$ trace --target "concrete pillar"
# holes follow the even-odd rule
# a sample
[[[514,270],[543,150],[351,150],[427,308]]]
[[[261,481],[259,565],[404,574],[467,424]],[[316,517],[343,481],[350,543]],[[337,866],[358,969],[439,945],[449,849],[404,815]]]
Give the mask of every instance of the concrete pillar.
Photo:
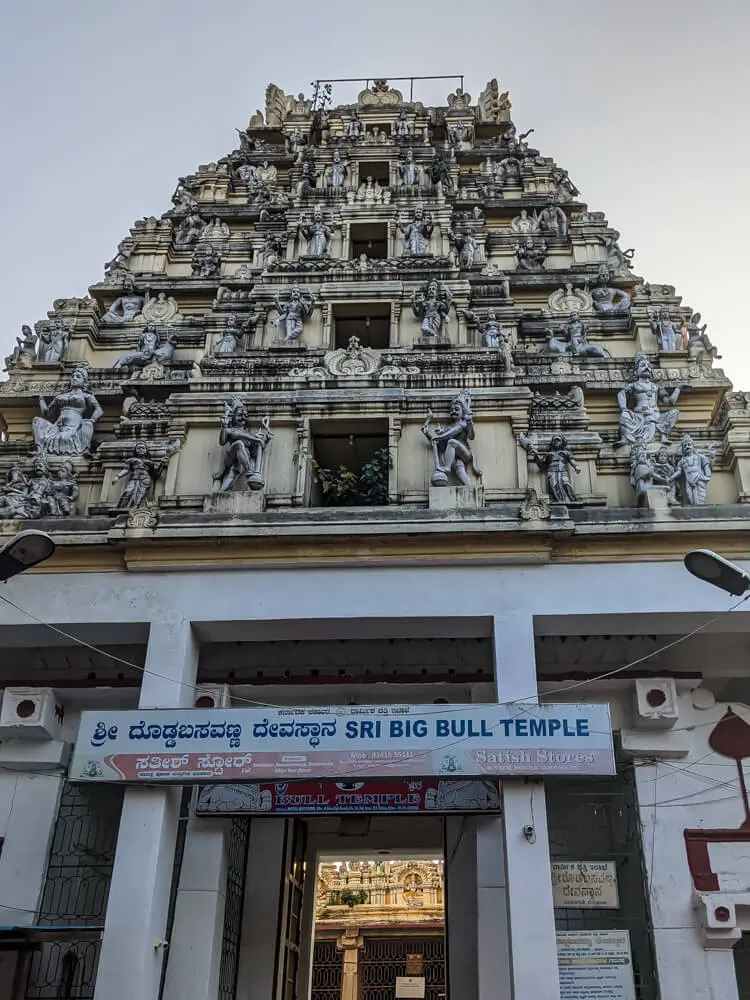
[[[341,1000],[359,1000],[359,985],[358,968],[359,952],[364,944],[364,939],[359,933],[359,927],[348,927],[337,941],[337,946],[342,952]]]
[[[215,1000],[218,991],[226,896],[229,820],[209,819],[190,819],[188,824],[173,923],[168,950],[164,1000]]]
[[[4,926],[25,926],[34,924],[44,883],[52,837],[56,820],[64,775],[0,773],[0,837],[4,838],[0,862],[0,900],[3,904],[0,919]],[[13,756],[13,767],[23,768],[23,747],[19,746]]]
[[[275,994],[276,965],[279,951],[278,933],[281,896],[284,881],[285,819],[251,819],[245,895],[242,924],[242,934],[238,967],[237,996],[243,1000],[270,1000]]]
[[[96,983],[95,1000],[157,1000],[165,951],[166,925],[178,826],[181,791],[179,787],[131,787],[125,793]],[[146,660],[146,671],[142,682],[139,706],[144,708],[192,707],[198,659],[198,648],[189,622],[182,618],[151,623]]]
[[[560,994],[545,793],[543,783],[517,780],[502,782],[504,838],[512,987],[513,1000],[559,1000]],[[527,704],[535,703],[537,687],[532,618],[527,615],[503,615],[494,619],[494,634],[499,702],[525,699]],[[528,825],[534,828],[528,836],[523,831]]]
[[[475,1000],[478,996],[478,969],[479,965],[477,928],[478,924],[477,891],[478,886],[476,821],[474,817],[445,816],[445,860],[447,951],[448,957],[449,995],[469,1000]]]

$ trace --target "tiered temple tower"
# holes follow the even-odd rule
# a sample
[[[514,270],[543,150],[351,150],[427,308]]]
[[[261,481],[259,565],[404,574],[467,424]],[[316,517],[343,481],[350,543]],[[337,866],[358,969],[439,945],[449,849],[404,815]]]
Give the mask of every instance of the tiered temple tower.
[[[367,530],[390,535],[526,528],[607,536],[643,513],[666,530],[680,508],[726,505],[750,500],[750,416],[746,395],[731,392],[699,315],[684,305],[672,286],[644,282],[602,212],[590,210],[567,173],[514,126],[509,99],[492,80],[475,101],[460,88],[429,109],[377,79],[351,106],[291,97],[271,84],[264,114],[254,114],[233,151],[180,180],[166,213],[136,222],[86,298],[58,298],[45,320],[23,330],[0,390],[3,430],[0,464],[0,518],[7,534],[22,520],[44,520],[70,544],[148,537],[166,543],[208,541],[237,523],[273,542],[257,518],[272,524],[276,544],[283,533],[324,536],[327,546]],[[361,507],[386,508],[378,517]]]

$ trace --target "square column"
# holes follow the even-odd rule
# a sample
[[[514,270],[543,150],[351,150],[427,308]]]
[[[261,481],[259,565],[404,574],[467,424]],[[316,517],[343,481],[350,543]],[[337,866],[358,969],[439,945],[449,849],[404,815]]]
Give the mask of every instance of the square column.
[[[125,793],[95,989],[95,1000],[157,1000],[165,951],[166,925],[178,826],[181,791],[179,787],[130,787]],[[189,621],[180,618],[151,623],[146,660],[146,671],[142,682],[139,708],[192,707],[199,651]]]
[[[198,819],[189,820],[186,836],[167,963],[167,968],[163,1000],[213,1000],[218,992],[227,880],[227,852],[229,821],[212,818]]]
[[[545,794],[543,781],[506,780],[502,782],[503,817],[512,986],[513,1000],[559,1000],[560,993]],[[532,617],[526,615],[503,615],[494,619],[494,638],[499,702],[506,702],[524,698],[529,705],[536,703],[537,684]],[[533,828],[527,836],[525,826]]]

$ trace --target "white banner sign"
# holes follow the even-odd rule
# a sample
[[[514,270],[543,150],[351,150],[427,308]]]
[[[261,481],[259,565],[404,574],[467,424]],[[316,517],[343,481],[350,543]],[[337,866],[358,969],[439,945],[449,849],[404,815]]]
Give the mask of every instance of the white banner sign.
[[[552,876],[553,902],[555,907],[582,908],[619,908],[616,866],[614,862],[554,862],[551,866]]]
[[[608,705],[558,705],[536,706],[498,704],[478,706],[397,706],[261,709],[196,709],[83,712],[70,772],[73,781],[206,783],[245,780],[343,779],[402,776],[514,776],[560,774],[614,775],[614,759]]]
[[[607,931],[581,931],[561,932],[557,934],[558,963],[560,978],[560,1000],[635,1000],[635,991],[629,933],[626,929]]]

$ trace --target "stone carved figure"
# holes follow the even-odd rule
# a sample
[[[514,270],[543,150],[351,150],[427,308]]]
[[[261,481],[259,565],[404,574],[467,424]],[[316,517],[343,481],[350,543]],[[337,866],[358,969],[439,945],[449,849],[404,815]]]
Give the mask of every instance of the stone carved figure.
[[[312,215],[307,215],[300,223],[300,232],[307,241],[307,256],[317,258],[329,258],[333,233],[334,229],[325,222],[322,205],[316,205]]]
[[[535,131],[533,128],[519,134],[514,123],[510,120],[503,136],[503,141],[510,151],[512,153],[524,152],[528,149],[528,145],[525,140]]]
[[[522,167],[521,161],[515,156],[509,156],[502,159],[494,168],[494,176],[496,183],[503,186],[522,187],[521,169]]]
[[[118,243],[117,249],[113,258],[104,264],[104,273],[108,276],[119,270],[124,271],[128,270],[129,261],[133,251],[132,241],[128,239],[124,239]]]
[[[637,352],[634,359],[635,379],[616,395],[620,413],[620,440],[616,442],[617,446],[627,443],[634,444],[638,442],[651,443],[657,434],[662,442],[668,442],[669,436],[679,417],[679,410],[673,407],[680,395],[680,388],[669,389],[657,386],[653,380],[653,373],[651,363],[646,355],[641,352]],[[663,413],[659,409],[659,403],[666,403],[670,408]],[[632,400],[632,408],[627,405]]]
[[[220,270],[222,261],[221,252],[217,246],[208,242],[206,243],[200,243],[195,250],[191,262],[191,271],[194,276],[201,278],[211,278],[217,276]]]
[[[217,243],[224,243],[230,239],[231,235],[231,231],[229,225],[216,216],[204,227],[200,237],[201,242],[207,241]]]
[[[449,137],[452,145],[457,148],[461,147],[463,143],[470,142],[473,134],[473,128],[462,120],[459,120],[449,131]]]
[[[405,159],[398,164],[398,170],[401,178],[401,182],[404,187],[419,187],[421,184],[421,169],[414,159],[414,154],[412,148],[408,148],[405,153]]]
[[[117,505],[120,509],[130,509],[139,507],[147,500],[153,487],[165,470],[170,457],[180,449],[180,444],[177,440],[166,447],[164,458],[158,461],[152,459],[147,442],[139,441],[135,446],[131,457],[127,459],[124,468],[113,478],[113,484],[125,477],[125,484]]]
[[[666,485],[668,494],[668,504],[677,504],[676,491],[676,483],[673,477],[676,466],[675,456],[663,444],[650,459],[653,469],[653,482]],[[639,449],[640,445],[634,445],[632,450]]]
[[[5,483],[0,490],[0,518],[23,518],[31,516],[27,511],[27,504],[29,480],[22,470],[20,462],[14,462],[6,475]]]
[[[461,390],[453,399],[450,408],[450,422],[448,426],[431,426],[433,414],[429,409],[421,431],[433,449],[434,470],[431,479],[432,485],[437,487],[449,485],[449,477],[452,473],[463,486],[471,486],[471,481],[467,472],[467,466],[471,467],[475,476],[481,478],[481,471],[478,466],[470,444],[475,439],[475,434],[470,393]]]
[[[179,315],[179,307],[176,300],[172,297],[167,297],[166,292],[160,291],[156,297],[150,297],[144,305],[142,309],[142,314],[144,319],[160,325],[167,325],[174,321]]]
[[[79,486],[72,462],[68,460],[63,462],[50,484],[49,491],[48,505],[52,516],[73,516],[76,512],[76,501],[79,495]]]
[[[356,111],[352,111],[346,126],[346,138],[351,141],[357,141],[361,139],[363,134],[363,127]]]
[[[342,156],[339,150],[335,149],[332,156],[332,162],[324,171],[324,185],[335,190],[339,190],[345,187],[349,173],[347,162]]]
[[[198,242],[207,224],[198,211],[196,206],[192,204],[187,214],[180,222],[175,233],[174,240],[175,247],[182,248],[192,246]]]
[[[520,215],[513,218],[511,222],[511,231],[524,235],[534,234],[538,232],[540,228],[539,217],[535,211],[529,216],[528,209],[521,209]]]
[[[680,503],[684,506],[697,506],[705,504],[707,487],[711,477],[711,468],[716,446],[712,445],[705,454],[697,452],[692,438],[689,434],[685,434],[682,439],[680,449],[680,456],[676,459],[674,471],[671,478],[677,484]]]
[[[470,229],[467,228],[462,231],[457,233],[453,232],[449,233],[449,238],[457,253],[459,266],[463,269],[471,268],[477,259],[479,247],[476,237]]]
[[[102,417],[103,411],[96,398],[89,390],[87,368],[80,366],[75,369],[70,378],[69,387],[55,395],[49,404],[40,396],[39,404],[42,415],[35,417],[32,422],[33,437],[39,452],[58,455],[86,455],[90,453],[95,423]]]
[[[685,322],[684,327],[687,337],[687,350],[692,353],[700,353],[701,348],[704,353],[716,358],[720,358],[715,347],[706,333],[707,324],[700,325],[701,321],[701,313],[695,313]]]
[[[53,477],[44,454],[39,454],[35,457],[30,476],[25,475],[17,461],[7,473],[5,485],[0,488],[0,518],[16,518],[64,517],[76,514],[75,502],[80,491],[71,461],[65,461]]]
[[[395,130],[396,138],[401,141],[407,140],[412,137],[412,127],[407,117],[406,109],[402,108],[399,113],[399,117],[396,123]]]
[[[168,332],[164,335],[160,335],[154,322],[149,321],[139,337],[136,351],[127,352],[119,357],[113,366],[113,370],[142,368],[153,362],[157,362],[162,365],[168,365],[172,360],[176,343],[176,337],[172,332]]]
[[[625,291],[609,285],[611,273],[607,265],[600,265],[598,272],[597,284],[592,288],[590,293],[592,297],[594,310],[605,315],[622,315],[630,311],[630,298]]]
[[[559,337],[556,332],[551,329],[546,330],[548,341],[548,353],[561,354],[570,353],[573,357],[611,358],[610,352],[599,345],[589,343],[587,336],[587,330],[576,310],[570,313],[569,321],[562,329],[563,337]]]
[[[284,247],[284,243],[278,234],[271,232],[266,235],[263,246],[260,252],[260,260],[263,267],[268,268],[275,266],[281,259]]]
[[[101,325],[106,326],[119,326],[134,320],[141,311],[145,301],[144,297],[137,292],[132,277],[126,277],[123,286],[123,292],[111,305],[101,318]]]
[[[499,351],[503,360],[503,365],[506,372],[512,373],[514,369],[511,340],[498,321],[494,309],[489,309],[484,319],[480,318],[476,313],[469,310],[462,310],[462,314],[470,324],[476,326],[482,338],[484,346],[490,349]]]
[[[633,258],[635,251],[633,248],[623,251],[620,247],[618,241],[620,237],[620,233],[615,230],[608,230],[607,233],[600,237],[605,249],[607,260],[607,265],[613,274],[620,275],[627,275],[633,266]]]
[[[293,284],[289,292],[289,296],[286,302],[282,302],[278,294],[275,299],[278,318],[272,323],[278,327],[283,321],[285,330],[284,343],[289,343],[298,340],[302,333],[305,320],[311,315],[314,307],[314,298],[310,293],[303,294],[298,285]]]
[[[561,168],[555,167],[552,171],[552,180],[555,187],[558,198],[563,201],[569,201],[580,194],[579,190],[572,182],[569,177],[568,171]]]
[[[62,360],[68,345],[70,337],[70,332],[62,317],[57,316],[50,324],[46,324],[42,327],[39,337],[39,361],[46,363],[58,363]]]
[[[569,282],[563,287],[550,294],[548,301],[548,308],[553,313],[590,312],[593,308],[593,299],[588,291],[574,288],[573,283]]]
[[[368,176],[365,181],[361,183],[357,191],[356,198],[356,202],[362,202],[366,204],[377,204],[383,202],[383,190],[378,182],[373,180],[372,176]]]
[[[225,413],[222,421],[219,440],[224,449],[221,470],[212,477],[218,493],[228,492],[237,480],[244,478],[247,488],[254,491],[262,489],[265,485],[262,467],[263,452],[273,435],[270,429],[270,418],[267,416],[262,419],[259,431],[250,430],[247,411],[242,401],[236,397],[229,403],[225,404]]]
[[[424,206],[420,203],[415,206],[412,219],[405,223],[399,220],[397,224],[404,237],[404,245],[403,256],[424,256],[428,254],[429,241],[434,228],[434,223],[431,215],[425,212]]]
[[[652,330],[657,339],[659,351],[664,352],[672,352],[681,351],[685,349],[682,327],[671,320],[668,306],[662,306],[658,312],[652,312],[649,317]]]
[[[444,190],[450,190],[453,185],[449,164],[445,157],[439,150],[435,150],[433,157],[428,168],[428,172],[430,180],[439,193]]]
[[[497,79],[493,78],[486,85],[479,97],[478,105],[480,120],[484,121],[495,122],[509,121],[510,117],[511,107],[508,91],[500,93]]]
[[[555,237],[559,236],[566,237],[568,233],[568,227],[567,216],[561,207],[557,204],[553,195],[549,195],[545,206],[538,215],[539,228],[544,233]]]
[[[516,243],[514,249],[518,262],[517,266],[519,270],[532,271],[543,270],[548,248],[547,243],[543,240],[537,244],[533,238],[529,236],[525,240]]]
[[[246,333],[254,329],[260,317],[260,313],[254,313],[247,317],[241,325],[235,313],[229,313],[226,317],[225,324],[213,351],[214,356],[230,356],[236,354],[241,340]]]
[[[10,355],[5,358],[5,370],[8,371],[21,362],[28,368],[37,357],[37,333],[28,325],[24,324],[21,328],[21,336],[16,338],[16,345]]]
[[[448,325],[452,294],[449,288],[442,286],[437,280],[431,279],[424,289],[413,291],[411,299],[411,305],[414,315],[421,320],[420,328],[423,338],[431,340],[440,340],[444,327]]]
[[[671,464],[666,476],[656,470],[654,457],[649,453],[647,444],[643,441],[637,441],[631,446],[630,459],[630,482],[636,494],[636,506],[640,508],[646,506],[648,492],[655,486],[667,486],[673,472]]]
[[[521,446],[527,453],[530,460],[534,462],[546,476],[549,495],[554,502],[566,504],[579,502],[570,478],[569,469],[573,469],[575,473],[580,474],[581,470],[567,446],[567,441],[564,435],[560,434],[553,435],[546,453],[541,454],[533,443],[521,432],[518,439]]]

